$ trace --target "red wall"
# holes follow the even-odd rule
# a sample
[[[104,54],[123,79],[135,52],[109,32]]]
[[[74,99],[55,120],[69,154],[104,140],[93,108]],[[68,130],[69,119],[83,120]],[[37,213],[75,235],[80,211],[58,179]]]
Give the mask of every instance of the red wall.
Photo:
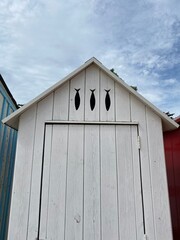
[[[173,131],[167,132],[164,133],[164,138],[165,154],[167,170],[168,186],[169,190],[170,204],[171,212],[172,224],[174,240],[180,240],[180,126],[179,128]],[[180,124],[180,118],[176,121]]]

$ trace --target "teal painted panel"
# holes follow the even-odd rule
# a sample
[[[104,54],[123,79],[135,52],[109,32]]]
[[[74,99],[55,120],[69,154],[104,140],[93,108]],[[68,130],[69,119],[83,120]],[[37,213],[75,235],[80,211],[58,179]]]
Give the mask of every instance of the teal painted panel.
[[[7,235],[9,216],[10,205],[12,185],[13,175],[14,170],[15,154],[17,138],[17,131],[5,125],[1,122],[1,120],[17,109],[17,107],[11,99],[11,97],[6,90],[7,86],[3,86],[2,82],[0,82],[0,236],[0,240],[5,240],[7,239]]]

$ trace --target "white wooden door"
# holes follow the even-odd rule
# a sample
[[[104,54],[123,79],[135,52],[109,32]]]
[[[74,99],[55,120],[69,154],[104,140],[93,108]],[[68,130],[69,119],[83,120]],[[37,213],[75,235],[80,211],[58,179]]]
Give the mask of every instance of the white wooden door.
[[[39,227],[38,239],[57,240],[139,240],[143,239],[145,228],[145,224],[143,220],[143,201],[141,187],[140,162],[137,138],[137,126],[121,125],[88,125],[66,124],[51,124],[46,126],[43,155],[42,174],[42,183],[40,204]]]

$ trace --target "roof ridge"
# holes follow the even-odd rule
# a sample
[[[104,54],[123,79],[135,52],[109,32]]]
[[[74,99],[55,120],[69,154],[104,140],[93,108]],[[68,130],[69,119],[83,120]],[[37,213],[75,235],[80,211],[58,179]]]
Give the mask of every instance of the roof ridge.
[[[18,121],[20,115],[29,108],[29,107],[38,102],[54,91],[63,84],[70,79],[75,76],[89,66],[94,63],[95,64],[110,77],[115,81],[117,82],[128,91],[135,96],[142,102],[147,106],[153,110],[158,116],[160,116],[163,121],[168,125],[167,130],[169,130],[172,128],[178,127],[178,124],[171,119],[164,113],[161,111],[155,106],[136,91],[126,83],[119,77],[117,76],[108,69],[98,60],[94,57],[93,57],[88,60],[82,65],[78,68],[76,69],[61,80],[36,97],[32,100],[16,111],[14,112],[9,116],[2,120],[4,121],[2,122],[16,129],[18,128],[18,125],[13,123],[13,119],[17,121]]]

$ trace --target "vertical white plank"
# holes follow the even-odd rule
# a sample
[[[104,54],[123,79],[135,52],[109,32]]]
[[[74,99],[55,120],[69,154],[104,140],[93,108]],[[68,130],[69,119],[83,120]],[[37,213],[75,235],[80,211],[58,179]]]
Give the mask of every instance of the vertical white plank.
[[[142,193],[141,184],[142,179],[141,168],[141,160],[139,154],[139,149],[137,137],[137,126],[131,126],[131,138],[132,158],[132,162],[133,172],[132,174],[134,178],[134,188],[135,206],[136,226],[136,234],[137,240],[139,239],[143,239],[144,231],[144,215],[143,217],[144,211],[144,201]]]
[[[69,106],[69,81],[68,81],[55,91],[54,96],[54,103],[53,116],[53,120],[68,120]]]
[[[111,239],[116,240],[118,239],[118,218],[117,195],[117,183],[116,170],[117,172],[116,165],[116,159],[115,136],[115,126],[109,126],[103,125],[105,126],[100,126],[100,144],[101,148],[100,152],[101,158],[101,201],[102,233],[102,238],[103,240],[107,240]]]
[[[89,120],[88,121],[92,120],[99,121],[99,68],[94,65],[92,65],[86,69],[86,76],[85,93],[85,120]],[[95,97],[95,106],[93,110],[91,110],[90,104],[90,100],[92,92],[91,90],[93,90],[95,89],[94,93]]]
[[[116,114],[115,112],[116,119],[114,120],[119,121],[130,121],[130,101],[129,92],[122,87],[116,81],[115,86],[115,108]]]
[[[84,126],[70,125],[69,128],[69,142],[68,155],[67,178],[67,190],[66,207],[66,211],[65,234],[65,240],[73,239],[76,240],[80,240],[82,239],[83,217],[83,141],[84,134],[83,132]]]
[[[70,99],[69,120],[84,120],[84,108],[85,110],[84,101],[84,89],[85,75],[85,71],[82,71],[76,76],[70,80]],[[80,100],[80,105],[78,109],[76,111],[75,104],[75,100],[76,90],[74,89],[81,89],[79,90]]]
[[[32,178],[31,189],[30,202],[30,206],[28,230],[28,234],[27,239],[29,240],[36,239],[37,237],[38,228],[39,210],[40,185],[41,181],[41,174],[43,146],[44,128],[44,124],[45,120],[52,120],[53,100],[53,94],[51,94],[38,103],[36,126],[34,145],[33,165],[32,170]]]
[[[138,240],[136,234],[136,218],[135,207],[134,184],[133,172],[132,159],[132,154],[131,139],[130,126],[116,126],[116,131],[117,163],[118,186],[119,211],[119,223],[120,239],[127,240],[132,239],[132,235],[133,236],[133,240],[136,239]]]
[[[99,126],[87,126],[89,125],[85,126],[85,149],[84,178],[84,235],[83,239],[88,240],[100,240],[100,184],[100,175],[99,142]]]
[[[103,72],[101,70],[100,75],[100,120],[103,121],[114,121],[115,119],[115,111],[114,94],[114,84],[115,86],[114,80],[113,80],[107,75]],[[105,102],[106,92],[105,90],[110,90],[109,92],[111,104],[109,110],[107,111],[105,106]]]
[[[136,98],[131,95],[131,113],[132,121],[138,121],[139,123],[139,132],[141,140],[141,147],[140,151],[141,161],[142,173],[142,177],[144,204],[145,221],[146,233],[149,239],[155,239],[154,219],[153,216],[153,207],[151,179],[150,172],[150,166],[148,150],[147,130],[146,125],[146,114],[145,105],[142,103]]]
[[[45,159],[41,160],[44,162],[43,165],[43,177],[41,203],[41,209],[40,234],[40,239],[44,239],[47,238],[47,226],[48,210],[48,206],[49,188],[50,175],[51,161],[51,157],[52,139],[52,125],[47,125],[46,128],[45,133],[45,137],[44,141],[45,141],[43,152],[44,150],[43,157]]]
[[[29,205],[30,191],[31,171],[32,165],[33,150],[34,138],[35,127],[36,111],[36,104],[30,109],[21,115],[19,123],[19,127],[17,147],[14,173],[13,186],[12,192],[11,207],[9,225],[8,236],[9,240],[15,239],[14,240],[26,239],[27,229],[28,210]]]
[[[51,165],[50,178],[49,189],[48,210],[47,233],[47,239],[64,239],[64,231],[65,209],[65,200],[66,180],[67,154],[68,129],[68,125],[53,125],[53,137],[52,146]]]
[[[152,185],[154,209],[154,215],[156,235],[156,239],[171,240],[172,238],[172,234],[170,217],[170,213],[168,195],[166,172],[164,153],[163,141],[162,132],[162,125],[160,117],[153,112],[147,108],[146,115],[147,113],[147,125],[148,135],[149,151],[150,161],[151,173]]]

